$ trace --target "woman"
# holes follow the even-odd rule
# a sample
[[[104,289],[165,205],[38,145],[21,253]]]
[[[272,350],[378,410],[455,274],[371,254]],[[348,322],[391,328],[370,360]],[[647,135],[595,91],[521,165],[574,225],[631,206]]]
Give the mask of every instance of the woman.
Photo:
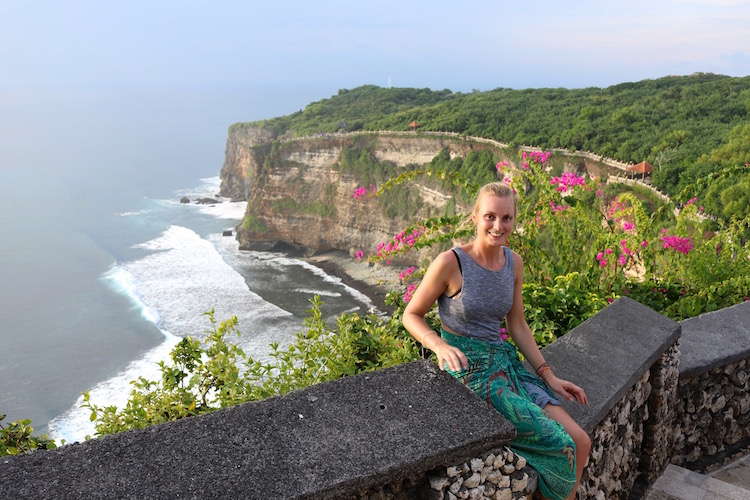
[[[590,438],[562,408],[552,392],[571,401],[587,404],[585,392],[573,383],[557,378],[542,356],[525,318],[522,294],[523,264],[521,257],[506,246],[516,219],[516,197],[509,186],[501,182],[486,184],[478,194],[471,219],[476,226],[476,235],[472,242],[442,253],[432,262],[406,308],[403,317],[403,325],[420,343],[434,352],[440,367],[469,387],[499,411],[516,427],[517,435],[510,447],[525,459],[539,474],[539,491],[547,498],[573,498],[590,450]],[[500,330],[503,319],[513,340],[538,375],[533,375],[522,367],[515,347],[502,339]],[[424,316],[437,300],[441,321],[441,334],[431,331]]]

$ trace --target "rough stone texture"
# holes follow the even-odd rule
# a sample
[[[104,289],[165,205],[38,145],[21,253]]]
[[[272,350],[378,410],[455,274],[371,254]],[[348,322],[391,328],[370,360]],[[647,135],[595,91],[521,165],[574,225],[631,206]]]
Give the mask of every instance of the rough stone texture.
[[[452,156],[465,156],[474,149],[499,149],[492,145],[450,137],[397,134],[326,135],[277,142],[270,146],[270,138],[247,126],[245,134],[230,132],[224,166],[221,172],[223,195],[248,200],[247,220],[238,228],[237,237],[242,249],[269,249],[280,242],[308,255],[333,250],[341,250],[353,255],[360,249],[374,250],[379,243],[390,240],[416,218],[441,215],[450,198],[421,177],[410,183],[412,205],[420,208],[416,217],[386,216],[382,198],[354,198],[354,191],[363,184],[357,175],[343,167],[343,152],[348,148],[364,148],[376,158],[402,168],[408,165],[424,165],[447,147]]]
[[[646,371],[636,383],[627,392],[597,427],[591,435],[592,446],[588,465],[584,470],[576,498],[594,498],[600,496],[607,499],[628,498],[637,479],[644,434],[644,424],[648,418],[648,402],[651,391],[650,371]]]
[[[428,478],[431,489],[428,497],[432,500],[441,500],[454,497],[459,498],[494,499],[498,498],[521,499],[537,490],[537,473],[526,464],[526,459],[514,453],[508,447],[492,450],[478,457],[450,467],[435,470]]]
[[[477,396],[427,360],[311,387],[288,395],[175,422],[48,451],[0,459],[0,496],[11,498],[144,498],[340,498],[347,499],[478,498],[517,499],[536,489],[536,473],[506,447],[516,433],[510,424]],[[542,352],[558,374],[586,388],[590,407],[562,403],[592,438],[592,449],[577,498],[636,498],[670,463],[693,464],[699,459],[719,461],[750,439],[750,355],[727,354],[750,322],[750,307],[743,304],[678,324],[629,299],[619,299]],[[710,344],[679,340],[680,326],[688,322],[693,338],[703,338],[700,328],[709,329]],[[686,370],[681,364],[683,359],[694,360]],[[727,335],[710,334],[721,331],[726,324]]]
[[[230,128],[227,140],[225,154],[225,161],[220,172],[221,183],[220,190],[223,196],[229,197],[234,201],[245,201],[251,196],[254,177],[254,174],[262,163],[264,155],[270,148],[270,144],[275,138],[273,131],[261,127],[245,125],[235,125]]]
[[[750,438],[750,360],[743,359],[724,366],[720,366],[696,376],[681,378],[677,392],[676,414],[673,437],[675,445],[671,462],[676,465],[689,465],[700,461],[705,463],[707,458],[719,455]]]
[[[0,459],[0,490],[4,498],[22,499],[29,498],[345,498],[353,493],[383,488],[384,483],[405,487],[424,482],[425,472],[464,461],[490,450],[507,445],[515,432],[511,424],[468,389],[426,360],[379,371],[349,377],[254,403],[248,403],[209,414],[62,447],[55,450]]]
[[[638,487],[635,482],[640,482],[643,488],[655,481],[668,464],[672,445],[671,423],[673,419],[675,392],[678,378],[679,348],[676,344],[669,348],[627,393],[597,426],[592,434],[592,448],[588,465],[584,470],[578,492],[578,498],[630,498]]]
[[[604,498],[628,498],[639,476],[642,455],[648,450],[651,454],[647,463],[657,468],[649,473],[657,476],[668,461],[663,456],[654,454],[655,443],[664,443],[670,438],[661,431],[644,441],[644,431],[649,422],[650,406],[654,406],[660,416],[669,416],[668,404],[672,396],[659,392],[652,398],[652,375],[658,379],[657,384],[671,391],[676,384],[677,371],[669,367],[677,366],[679,351],[675,346],[680,334],[679,324],[628,298],[620,298],[554,343],[543,350],[543,354],[558,376],[573,382],[586,390],[590,404],[585,406],[563,400],[563,407],[591,437],[592,447],[589,463],[584,471],[578,493],[579,498],[594,497],[603,493]],[[652,422],[658,426],[662,422]]]
[[[681,321],[683,354],[680,366],[680,376],[690,378],[718,367],[727,365],[736,361],[750,358],[750,300],[739,304],[716,311]]]
[[[723,454],[750,437],[750,301],[717,311],[681,321],[683,333],[681,344],[680,378],[677,394],[673,435],[674,448],[670,463],[678,465],[710,462],[712,456],[721,461]]]
[[[652,368],[650,376],[651,384],[651,393],[648,403],[648,416],[644,431],[644,440],[640,466],[642,476],[641,481],[646,484],[651,484],[668,465],[673,451],[674,443],[673,429],[671,423],[675,421],[675,412],[679,379],[680,347],[677,341],[659,360]]]

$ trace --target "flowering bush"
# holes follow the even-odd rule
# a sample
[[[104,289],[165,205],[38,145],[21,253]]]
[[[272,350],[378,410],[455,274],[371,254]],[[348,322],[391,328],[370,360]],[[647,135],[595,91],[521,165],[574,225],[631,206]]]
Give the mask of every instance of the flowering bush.
[[[612,198],[607,194],[609,189],[588,176],[567,172],[550,178],[546,173],[550,152],[522,152],[519,169],[506,159],[496,163],[497,178],[511,184],[519,196],[518,224],[510,246],[524,258],[526,282],[524,292],[527,319],[541,345],[551,342],[620,296],[629,296],[677,320],[740,302],[750,291],[750,249],[740,236],[748,225],[748,219],[738,220],[712,233],[704,233],[701,228],[702,210],[696,206],[694,195],[678,211],[673,203],[664,204],[649,213],[640,199],[632,193],[626,192]],[[455,244],[471,240],[474,232],[458,227],[461,216],[450,219],[424,221],[416,225],[421,247],[449,241]],[[409,249],[414,245],[400,245],[397,237],[390,243],[383,243],[368,259],[388,261],[396,254]],[[417,285],[415,280],[402,277],[405,301],[409,300]],[[466,183],[456,182],[473,197],[478,187]],[[703,188],[700,181],[690,188],[694,190]]]

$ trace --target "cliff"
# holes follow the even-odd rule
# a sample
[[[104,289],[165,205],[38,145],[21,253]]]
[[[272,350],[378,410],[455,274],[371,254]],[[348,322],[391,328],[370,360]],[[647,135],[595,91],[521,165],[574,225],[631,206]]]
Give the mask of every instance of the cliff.
[[[236,200],[247,200],[248,210],[236,233],[242,249],[262,249],[291,247],[307,256],[332,250],[343,250],[353,256],[360,248],[367,254],[421,217],[443,215],[451,196],[425,179],[407,188],[407,198],[400,201],[403,210],[394,210],[394,202],[375,197],[354,198],[355,190],[363,185],[376,184],[377,172],[351,166],[364,158],[379,168],[384,165],[397,175],[408,167],[420,166],[430,162],[439,153],[447,151],[451,157],[465,157],[471,150],[498,149],[493,146],[446,136],[427,136],[407,133],[342,135],[323,135],[310,138],[278,141],[270,130],[244,125],[231,128],[227,141],[225,162],[221,170],[221,194]]]

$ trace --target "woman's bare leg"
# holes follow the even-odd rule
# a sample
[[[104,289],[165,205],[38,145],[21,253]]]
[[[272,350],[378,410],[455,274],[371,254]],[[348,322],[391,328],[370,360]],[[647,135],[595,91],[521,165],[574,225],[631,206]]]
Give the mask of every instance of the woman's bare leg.
[[[561,424],[565,430],[570,435],[574,442],[576,447],[576,485],[568,499],[574,499],[576,494],[583,470],[587,463],[591,447],[591,442],[588,435],[572,418],[562,407],[551,404],[545,406],[544,411],[551,418]]]

